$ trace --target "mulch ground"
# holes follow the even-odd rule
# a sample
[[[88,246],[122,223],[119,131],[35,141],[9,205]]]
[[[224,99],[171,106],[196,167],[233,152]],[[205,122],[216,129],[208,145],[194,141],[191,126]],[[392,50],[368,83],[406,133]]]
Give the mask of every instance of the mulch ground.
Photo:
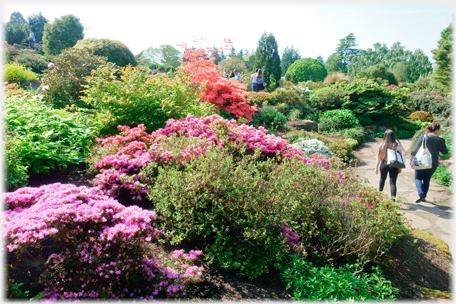
[[[452,268],[451,261],[446,257],[433,245],[429,242],[411,235],[395,242],[390,250],[383,255],[376,264],[380,266],[386,278],[391,281],[393,286],[400,290],[400,299],[405,300],[417,299],[422,300],[441,300],[451,292]],[[275,269],[253,281],[237,278],[234,272],[226,271],[212,265],[208,266],[201,262],[205,269],[203,276],[203,282],[190,286],[187,291],[189,301],[202,301],[221,300],[225,301],[256,300],[266,301],[271,300],[290,300],[292,296],[279,279],[279,274]],[[87,172],[84,166],[70,170],[59,171],[48,174],[36,174],[31,176],[28,186],[37,187],[45,184],[58,183],[70,183],[79,186],[91,186],[94,175]],[[122,193],[117,199],[121,203],[127,206],[134,204],[138,205],[137,201],[133,201],[128,194]],[[205,245],[199,244],[183,244],[184,249],[203,249]],[[168,251],[174,248],[166,247],[156,249],[163,251]],[[147,203],[143,202],[139,207],[148,208]]]

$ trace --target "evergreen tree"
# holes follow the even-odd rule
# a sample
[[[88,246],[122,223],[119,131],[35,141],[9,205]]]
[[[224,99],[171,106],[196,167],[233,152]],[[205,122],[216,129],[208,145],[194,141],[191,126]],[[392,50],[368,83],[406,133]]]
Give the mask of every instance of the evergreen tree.
[[[27,41],[28,34],[27,33],[24,26],[22,26],[17,23],[13,23],[7,22],[4,28],[5,30],[5,40],[6,40],[8,44],[12,45],[16,43],[17,44],[21,44],[25,42],[23,41]]]
[[[214,64],[215,63],[217,66],[221,60],[223,60],[221,55],[218,50],[218,49],[214,48],[216,47],[214,45],[213,48],[211,52],[210,56],[215,58]]]
[[[261,37],[258,42],[258,46],[255,53],[255,61],[254,68],[262,69],[263,74],[265,83],[267,84],[266,91],[271,92],[278,87],[280,78],[282,74],[281,70],[280,59],[278,51],[278,46],[275,38],[272,33],[268,35],[265,32]]]
[[[72,47],[76,44],[78,40],[82,40],[84,37],[84,33],[83,35],[84,28],[81,23],[79,18],[71,14],[54,19],[56,20],[52,23],[46,23],[44,27],[43,42],[43,49],[46,56],[59,54],[62,50],[68,48]]]
[[[341,72],[346,74],[348,70],[347,66],[352,58],[358,55],[359,50],[354,48],[357,46],[355,37],[353,33],[350,33],[349,35],[341,39],[339,43],[335,53],[331,54],[327,60],[325,66],[329,73],[334,72]]]
[[[35,42],[41,44],[42,42],[43,33],[45,24],[49,22],[44,16],[43,17],[41,11],[38,15],[34,14],[34,15],[28,17],[28,24],[34,34],[35,38]]]
[[[299,59],[301,59],[301,57],[298,50],[297,49],[295,50],[293,44],[289,49],[287,45],[285,48],[281,59],[281,64],[282,76],[285,76],[285,74],[289,66],[294,62]]]
[[[10,19],[9,23],[15,23],[21,26],[25,26],[26,24],[26,20],[25,20],[20,12],[13,12],[10,17]]]
[[[323,65],[325,64],[323,57],[320,56],[319,55],[316,59],[320,60]]]
[[[441,32],[441,38],[438,42],[438,48],[432,51],[434,60],[436,61],[437,66],[434,79],[444,84],[448,89],[451,85],[452,69],[452,59],[453,29],[453,24],[451,24]]]
[[[234,47],[231,47],[229,55],[230,58],[236,57],[236,52]]]

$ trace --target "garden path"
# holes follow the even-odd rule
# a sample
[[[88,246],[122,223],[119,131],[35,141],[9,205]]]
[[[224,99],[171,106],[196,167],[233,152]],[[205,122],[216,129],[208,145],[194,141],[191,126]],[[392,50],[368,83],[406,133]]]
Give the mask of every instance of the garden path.
[[[401,205],[401,211],[405,213],[406,218],[410,219],[412,227],[420,229],[433,235],[447,243],[452,253],[453,237],[452,221],[453,213],[453,199],[452,195],[448,194],[448,187],[437,184],[432,178],[426,201],[416,204],[415,202],[418,198],[416,187],[414,181],[414,170],[410,168],[409,161],[412,149],[411,145],[412,141],[411,139],[400,140],[406,152],[406,167],[398,177],[397,184],[397,195],[407,202]],[[375,174],[375,170],[377,151],[382,139],[376,138],[370,139],[356,148],[353,152],[356,157],[363,162],[355,169],[355,174],[357,174],[362,181],[378,188],[379,176]],[[388,194],[390,193],[389,180],[387,180],[383,191]]]

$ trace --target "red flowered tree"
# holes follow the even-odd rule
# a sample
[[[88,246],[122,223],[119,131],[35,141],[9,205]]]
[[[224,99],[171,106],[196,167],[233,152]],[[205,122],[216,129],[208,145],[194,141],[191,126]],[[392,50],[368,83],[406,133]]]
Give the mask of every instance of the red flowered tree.
[[[246,85],[221,77],[221,72],[217,70],[217,66],[214,62],[215,58],[209,55],[213,49],[209,47],[205,48],[189,48],[186,43],[178,44],[185,49],[183,57],[187,60],[179,67],[179,70],[191,76],[190,81],[197,84],[199,86],[203,86],[201,102],[209,102],[215,105],[218,111],[222,109],[229,113],[233,114],[237,117],[244,117],[251,121],[256,108],[251,106],[246,98],[249,94],[246,90]]]

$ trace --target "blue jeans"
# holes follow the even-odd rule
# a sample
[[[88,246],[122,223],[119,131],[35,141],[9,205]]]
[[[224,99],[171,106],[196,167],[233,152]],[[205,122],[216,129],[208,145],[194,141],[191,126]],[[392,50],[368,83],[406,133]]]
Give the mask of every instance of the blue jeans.
[[[252,83],[252,91],[257,92],[258,92],[258,84],[256,83]]]
[[[415,182],[419,197],[424,199],[427,195],[428,189],[429,191],[430,180],[435,170],[431,169],[425,169],[423,170],[416,170],[415,173]]]
[[[35,42],[34,41],[30,41],[30,47],[34,50],[35,50],[34,46]]]

